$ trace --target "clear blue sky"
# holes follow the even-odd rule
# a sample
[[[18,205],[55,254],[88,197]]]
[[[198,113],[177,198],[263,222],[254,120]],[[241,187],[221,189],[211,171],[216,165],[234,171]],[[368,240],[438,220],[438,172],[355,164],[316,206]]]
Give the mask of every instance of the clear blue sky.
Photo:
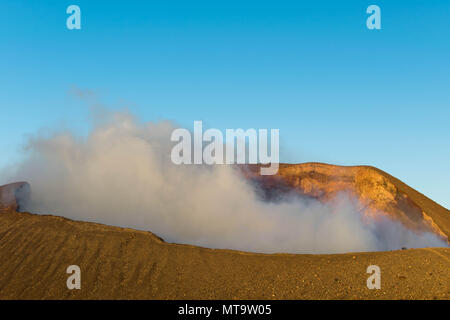
[[[28,135],[43,127],[61,126],[85,132],[89,110],[86,104],[70,95],[71,88],[77,87],[94,91],[111,109],[126,106],[143,120],[171,119],[190,127],[194,120],[203,120],[206,126],[220,128],[280,128],[283,162],[316,161],[347,165],[368,164],[387,171],[448,208],[450,199],[450,1],[299,1],[150,1],[61,1],[1,0],[0,8],[0,166],[13,162],[19,156],[18,147]],[[66,7],[71,4],[79,4],[82,14],[82,30],[66,29]],[[365,10],[372,3],[381,7],[382,30],[367,30]]]

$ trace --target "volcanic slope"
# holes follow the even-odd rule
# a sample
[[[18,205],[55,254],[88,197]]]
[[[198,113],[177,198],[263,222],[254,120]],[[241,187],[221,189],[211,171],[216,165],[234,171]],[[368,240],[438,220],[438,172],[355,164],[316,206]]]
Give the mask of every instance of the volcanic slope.
[[[393,251],[326,255],[260,254],[224,250],[217,250],[185,245],[167,243],[152,233],[85,222],[72,221],[61,217],[17,212],[21,205],[15,200],[18,194],[21,198],[30,190],[26,182],[0,187],[0,299],[450,299],[450,248],[430,248]],[[281,165],[279,174],[269,179],[257,180],[269,194],[286,187],[326,202],[336,192],[344,190],[355,193],[369,209],[386,204],[387,213],[418,231],[428,229],[447,237],[449,233],[449,211],[386,173],[371,167],[341,167],[318,164]],[[67,290],[67,267],[75,264],[81,267],[81,290]],[[369,265],[378,265],[381,269],[381,290],[369,290],[365,284],[369,275],[366,271]],[[252,179],[259,179],[253,173],[255,168],[246,168],[246,175]],[[417,208],[412,214],[407,210]],[[389,190],[390,196],[382,190]]]
[[[339,166],[320,163],[305,163],[303,164],[280,164],[278,173],[273,176],[260,176],[259,171],[260,165],[248,165],[240,167],[245,177],[254,181],[256,185],[260,187],[265,197],[272,198],[288,192],[295,192],[302,195],[315,198],[323,202],[331,201],[338,194],[346,193],[355,198],[366,213],[373,215],[388,215],[391,219],[401,222],[405,227],[419,232],[430,231],[448,241],[450,234],[450,211],[407,185],[398,179],[379,169],[369,166]]]

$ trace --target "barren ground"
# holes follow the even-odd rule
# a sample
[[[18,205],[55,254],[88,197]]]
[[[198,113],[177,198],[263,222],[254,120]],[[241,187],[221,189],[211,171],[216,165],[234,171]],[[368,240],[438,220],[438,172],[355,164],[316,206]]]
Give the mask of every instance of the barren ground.
[[[76,222],[60,217],[36,215],[5,210],[0,215],[0,299],[449,299],[450,295],[450,248],[413,249],[387,252],[357,253],[329,255],[252,254],[226,250],[215,250],[191,246],[165,243],[151,233],[84,222]],[[68,290],[66,286],[66,268],[73,263],[81,267],[81,290]],[[369,290],[366,286],[366,268],[373,263],[381,268],[381,290]]]

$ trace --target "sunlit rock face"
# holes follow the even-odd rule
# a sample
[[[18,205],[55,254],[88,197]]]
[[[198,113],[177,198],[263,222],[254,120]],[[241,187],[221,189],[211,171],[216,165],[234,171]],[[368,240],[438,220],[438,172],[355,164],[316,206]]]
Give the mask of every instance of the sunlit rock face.
[[[317,163],[306,163],[302,164],[281,164],[278,173],[273,176],[259,176],[259,165],[248,165],[240,167],[244,175],[252,181],[260,190],[263,197],[269,200],[273,200],[288,193],[295,193],[303,197],[311,197],[324,202],[331,202],[337,195],[346,194],[355,199],[361,209],[365,214],[375,218],[387,215],[392,219],[400,222],[409,229],[419,232],[431,231],[448,241],[449,231],[447,227],[450,214],[448,210],[440,206],[395,178],[374,167],[364,166],[339,166]]]

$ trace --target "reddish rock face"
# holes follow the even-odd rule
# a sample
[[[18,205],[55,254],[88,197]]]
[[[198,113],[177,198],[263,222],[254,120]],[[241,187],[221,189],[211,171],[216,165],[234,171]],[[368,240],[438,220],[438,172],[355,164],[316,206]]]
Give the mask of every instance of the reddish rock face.
[[[380,170],[369,166],[359,166],[347,167],[316,163],[307,163],[303,164],[281,164],[278,173],[273,176],[260,176],[259,171],[259,165],[249,165],[240,167],[244,176],[255,182],[263,191],[263,195],[267,198],[277,197],[279,193],[294,192],[300,195],[312,197],[327,203],[341,193],[345,193],[358,200],[360,209],[364,209],[364,213],[375,218],[384,215],[388,215],[393,219],[399,221],[408,228],[418,232],[431,231],[448,241],[449,232],[450,214],[448,210],[440,206],[395,178]]]
[[[5,211],[11,210],[16,211],[20,211],[23,204],[28,200],[30,193],[30,187],[28,183],[24,182],[18,182],[16,183],[8,184],[0,187],[0,212]]]

